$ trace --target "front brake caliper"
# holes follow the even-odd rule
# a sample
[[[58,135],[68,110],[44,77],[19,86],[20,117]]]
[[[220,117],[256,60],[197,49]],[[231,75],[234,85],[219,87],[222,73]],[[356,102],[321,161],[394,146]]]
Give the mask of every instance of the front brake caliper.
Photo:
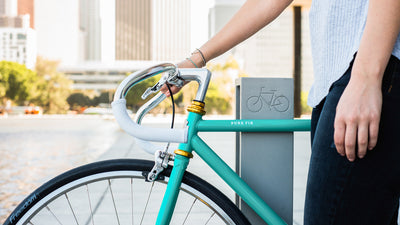
[[[168,165],[169,161],[173,160],[173,155],[169,153],[166,151],[160,151],[160,150],[155,152],[155,164],[152,169],[147,176],[147,181],[152,182],[154,182],[162,171],[168,167]]]

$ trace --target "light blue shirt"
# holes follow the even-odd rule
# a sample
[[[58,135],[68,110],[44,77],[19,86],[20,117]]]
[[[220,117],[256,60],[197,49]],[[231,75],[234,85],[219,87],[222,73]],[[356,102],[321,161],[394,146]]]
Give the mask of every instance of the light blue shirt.
[[[345,73],[354,55],[358,50],[363,32],[366,22],[369,0],[313,0],[310,12],[310,29],[312,50],[314,74],[314,82],[308,97],[308,104],[313,107],[319,104],[328,93],[331,85]],[[399,35],[392,54],[400,59],[400,35]]]

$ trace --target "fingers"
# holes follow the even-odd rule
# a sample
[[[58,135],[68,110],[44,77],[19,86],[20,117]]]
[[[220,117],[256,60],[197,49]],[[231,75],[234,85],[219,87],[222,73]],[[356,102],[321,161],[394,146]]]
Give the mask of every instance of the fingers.
[[[353,162],[356,158],[356,156],[359,158],[364,158],[367,153],[367,149],[371,150],[375,147],[377,143],[379,126],[379,121],[374,120],[370,123],[366,122],[362,122],[356,123],[352,122],[345,124],[344,120],[338,119],[335,122],[334,140],[337,151],[340,155],[347,157],[349,161]]]
[[[346,155],[346,156],[350,162],[354,161],[356,156],[355,151],[357,135],[357,126],[356,128],[355,124],[348,124],[350,125],[346,126],[346,130],[344,144]]]
[[[379,121],[381,120],[377,119],[369,125],[369,137],[368,146],[368,150],[373,150],[371,149],[375,148],[376,144],[378,141],[379,123]]]
[[[167,92],[169,95],[169,91],[167,87],[165,86],[167,85],[163,85],[160,90],[160,92],[161,92],[166,95],[167,95]]]
[[[367,151],[369,130],[368,127],[368,123],[363,123],[361,124],[360,124],[357,131],[357,135],[358,147],[357,155],[359,158],[363,158],[366,155]]]
[[[335,119],[334,130],[334,140],[337,151],[341,156],[345,156],[345,149],[344,144],[346,127],[344,122],[337,118]]]
[[[165,85],[167,84],[163,85],[161,89],[160,90],[162,93],[166,95],[166,97],[170,97],[171,95],[171,93],[169,91],[167,86]],[[175,94],[180,91],[181,88],[171,85],[170,86],[170,87],[172,94]]]

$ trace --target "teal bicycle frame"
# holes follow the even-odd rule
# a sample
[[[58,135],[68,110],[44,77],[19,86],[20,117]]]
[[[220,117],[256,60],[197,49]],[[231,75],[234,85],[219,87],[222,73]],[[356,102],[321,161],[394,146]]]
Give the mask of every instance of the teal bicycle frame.
[[[196,134],[199,132],[283,132],[306,131],[310,131],[310,120],[202,120],[202,115],[193,112],[189,112],[187,123],[188,121],[189,133],[188,142],[179,145],[179,149],[191,153],[193,150],[249,205],[267,224],[275,225],[286,224],[286,222],[279,217],[228,165]],[[179,193],[179,189],[183,175],[189,162],[189,158],[181,155],[176,155],[174,163],[174,167],[171,174],[163,201],[158,215],[156,225],[162,225],[169,224],[172,216]]]
[[[133,123],[126,111],[126,106],[125,95],[134,85],[148,78],[161,73],[165,74],[156,85],[150,88],[143,94],[146,98],[149,93],[157,92],[166,82],[180,86],[183,86],[183,80],[190,81],[195,81],[199,83],[199,87],[195,99],[200,104],[204,100],[211,74],[207,69],[178,69],[174,64],[167,63],[154,66],[134,73],[123,80],[116,91],[112,105],[115,117],[121,127],[127,132],[133,136],[149,141],[170,142],[181,142],[178,149],[186,154],[176,154],[174,162],[174,167],[171,173],[166,190],[157,219],[156,225],[165,225],[169,224],[175,207],[178,196],[183,175],[187,168],[192,151],[196,152],[251,208],[267,223],[272,225],[286,224],[223,160],[196,134],[199,132],[283,132],[306,131],[310,130],[310,120],[202,120],[203,104],[200,111],[193,110],[199,105],[194,106],[189,112],[187,120],[187,134],[185,129],[156,129],[140,127],[139,125],[142,117],[150,110],[160,103],[166,96],[159,94],[143,106],[144,110],[139,109],[138,113],[137,123]]]

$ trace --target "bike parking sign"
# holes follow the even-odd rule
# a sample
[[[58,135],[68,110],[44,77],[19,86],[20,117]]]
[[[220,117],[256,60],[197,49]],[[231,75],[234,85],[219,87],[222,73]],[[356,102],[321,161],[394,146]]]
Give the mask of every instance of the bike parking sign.
[[[240,98],[240,112],[241,118],[245,118],[266,119],[264,118],[274,119],[293,118],[293,79],[289,78],[240,78],[237,82],[241,89],[240,94],[237,98]]]
[[[278,112],[286,112],[289,108],[289,100],[286,96],[281,94],[276,90],[268,90],[264,87],[261,87],[259,93],[255,95],[251,96],[247,99],[246,105],[249,111],[254,112],[258,112],[264,108],[265,108],[269,110],[275,110]]]

